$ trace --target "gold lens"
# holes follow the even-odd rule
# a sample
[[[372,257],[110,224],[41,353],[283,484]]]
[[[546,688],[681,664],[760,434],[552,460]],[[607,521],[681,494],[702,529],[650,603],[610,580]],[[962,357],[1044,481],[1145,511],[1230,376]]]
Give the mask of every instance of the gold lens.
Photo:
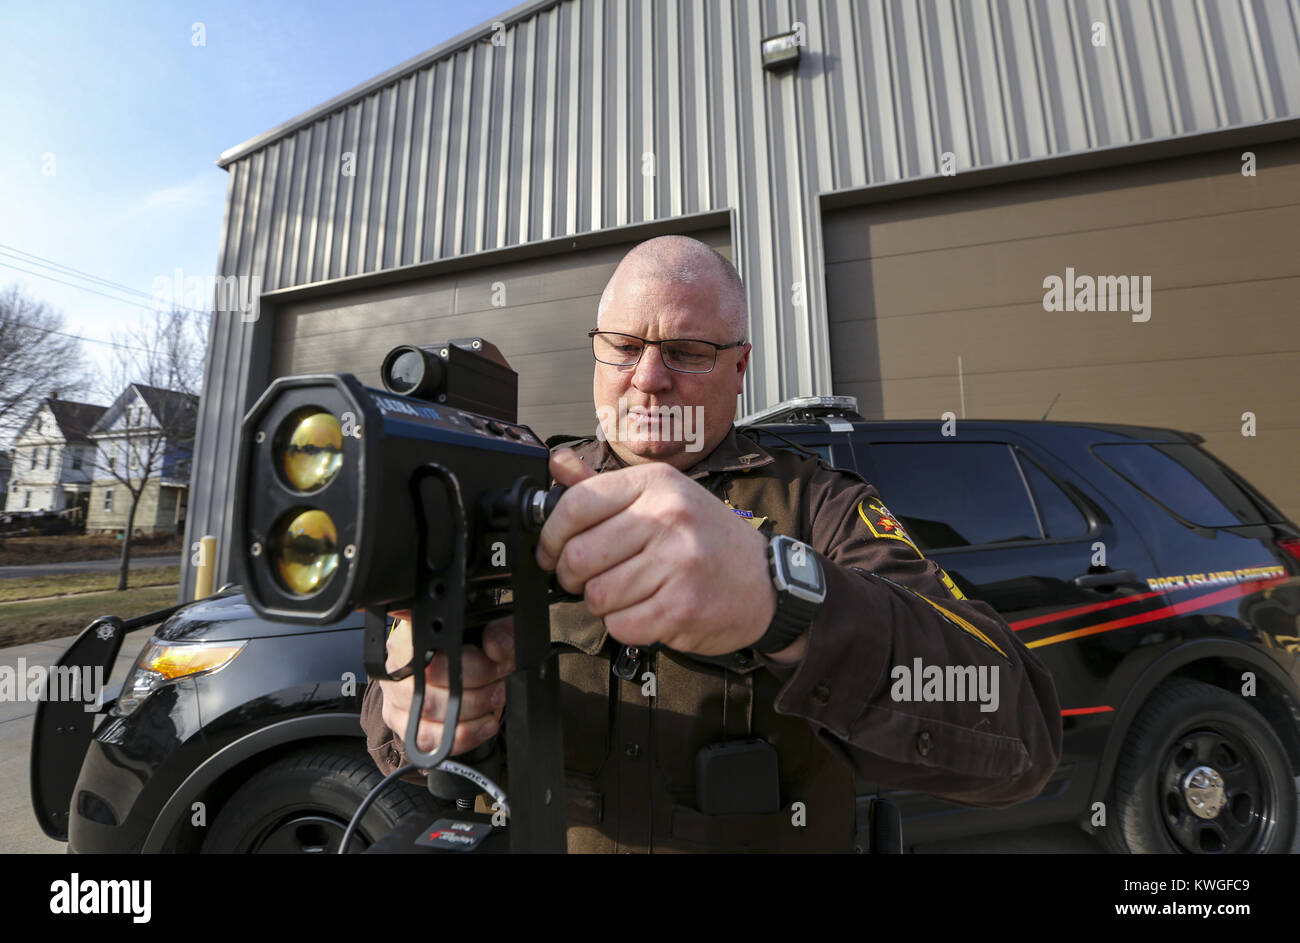
[[[311,595],[321,590],[337,570],[339,559],[337,530],[330,516],[322,510],[292,511],[273,532],[270,550],[282,583],[290,591],[299,595]]]
[[[343,436],[340,424],[334,416],[318,407],[308,406],[291,413],[281,425],[282,435],[278,437],[277,447],[284,478],[289,486],[301,492],[311,493],[321,489],[333,479],[343,462]]]

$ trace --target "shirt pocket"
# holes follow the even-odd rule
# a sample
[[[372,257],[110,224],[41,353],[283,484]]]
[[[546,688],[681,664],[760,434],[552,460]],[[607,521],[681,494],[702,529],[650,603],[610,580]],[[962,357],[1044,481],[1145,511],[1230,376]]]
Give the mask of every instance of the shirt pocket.
[[[609,691],[610,666],[607,659],[562,647],[557,653],[561,690],[561,707],[563,720],[564,764],[565,770],[595,777],[604,766],[610,750],[611,730]]]
[[[700,748],[729,738],[724,727],[724,690],[723,669],[698,663],[686,665],[660,651],[654,661],[656,698],[652,701],[656,771],[663,783],[675,798],[694,800],[696,758]]]

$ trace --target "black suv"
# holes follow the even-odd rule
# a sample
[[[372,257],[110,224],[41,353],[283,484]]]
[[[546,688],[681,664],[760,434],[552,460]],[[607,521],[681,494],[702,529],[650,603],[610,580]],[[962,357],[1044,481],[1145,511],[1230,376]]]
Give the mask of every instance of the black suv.
[[[917,792],[883,791],[901,810],[906,845],[1055,822],[1076,821],[1117,852],[1287,852],[1294,841],[1300,749],[1300,529],[1190,434],[1165,429],[1043,421],[863,421],[849,398],[819,397],[782,404],[738,423],[765,448],[810,452],[873,483],[924,553],[940,562],[966,596],[988,602],[1053,673],[1063,713],[1064,751],[1060,766],[1038,797],[1006,810],[971,809]],[[214,597],[126,624],[110,618],[87,627],[60,664],[110,667],[124,633],[166,617],[119,688],[110,690],[98,729],[75,723],[82,706],[43,702],[32,743],[32,790],[41,827],[76,851],[316,851],[336,849],[347,819],[380,776],[365,751],[357,718],[364,685],[359,616],[322,628],[271,623],[258,619],[235,587]],[[433,800],[421,789],[400,784],[377,801],[360,825],[360,849],[410,815],[428,815]]]

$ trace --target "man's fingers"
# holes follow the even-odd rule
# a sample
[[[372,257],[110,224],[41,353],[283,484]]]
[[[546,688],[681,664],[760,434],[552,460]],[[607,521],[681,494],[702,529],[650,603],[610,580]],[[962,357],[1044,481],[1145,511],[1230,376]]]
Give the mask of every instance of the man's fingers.
[[[410,663],[412,655],[411,635],[409,621],[399,620],[387,638],[386,647],[387,654],[386,665],[387,670],[391,673]]]
[[[500,677],[496,662],[490,658],[477,646],[467,645],[461,650],[461,664],[462,686],[467,689],[480,687],[495,681]],[[445,688],[449,687],[449,657],[446,652],[435,652],[434,660],[426,669],[427,684]]]
[[[492,714],[504,704],[505,692],[505,682],[501,680],[487,686],[462,689],[459,721],[463,723],[468,722],[477,723],[483,718]],[[446,721],[450,690],[443,687],[427,686],[425,692],[424,702],[421,715],[425,721],[442,723]],[[407,708],[409,713],[409,702]]]
[[[484,654],[496,664],[496,674],[502,677],[515,671],[514,638],[513,616],[506,616],[488,623],[484,628],[483,639]]]
[[[672,568],[654,565],[642,554],[629,559],[587,581],[584,588],[584,600],[588,609],[594,616],[601,617],[631,607],[652,597],[668,579]]]
[[[539,535],[537,562],[543,569],[553,570],[566,542],[573,537],[626,509],[641,495],[654,476],[663,474],[662,463],[653,463],[595,475],[571,485],[560,499]],[[553,475],[557,459],[552,458]]]
[[[458,724],[450,756],[457,756],[471,750],[495,735],[499,729],[499,720],[494,715],[471,723],[462,722]],[[417,748],[425,752],[432,752],[440,746],[445,727],[443,723],[427,721],[420,725],[416,735]],[[398,734],[404,741],[405,733],[404,727]]]
[[[572,537],[565,543],[555,566],[555,572],[562,586],[571,593],[583,593],[588,580],[641,555],[643,550],[660,527],[659,523],[648,519],[643,515],[632,513],[609,518]]]
[[[561,449],[552,455],[549,462],[549,469],[552,477],[559,485],[572,486],[597,474],[583,464],[573,449]]]

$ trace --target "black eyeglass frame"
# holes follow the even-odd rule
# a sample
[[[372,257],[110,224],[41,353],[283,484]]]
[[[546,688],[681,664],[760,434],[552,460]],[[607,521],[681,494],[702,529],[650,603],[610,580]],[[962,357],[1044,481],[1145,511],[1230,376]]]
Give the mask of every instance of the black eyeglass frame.
[[[698,375],[710,373],[716,366],[716,356],[718,351],[730,349],[747,345],[749,341],[745,340],[724,345],[697,338],[672,338],[654,341],[621,332],[606,331],[594,329],[587,332],[587,336],[593,343],[593,357],[595,357],[594,338],[599,334],[611,335],[635,339],[642,343],[642,349],[636,360],[627,364],[612,364],[595,358],[598,363],[621,368],[637,366],[647,346],[659,346],[661,360],[668,369],[684,373]],[[715,348],[714,360],[708,370],[700,371],[685,370],[669,365],[663,357],[662,344],[676,342],[691,342],[704,344]]]

